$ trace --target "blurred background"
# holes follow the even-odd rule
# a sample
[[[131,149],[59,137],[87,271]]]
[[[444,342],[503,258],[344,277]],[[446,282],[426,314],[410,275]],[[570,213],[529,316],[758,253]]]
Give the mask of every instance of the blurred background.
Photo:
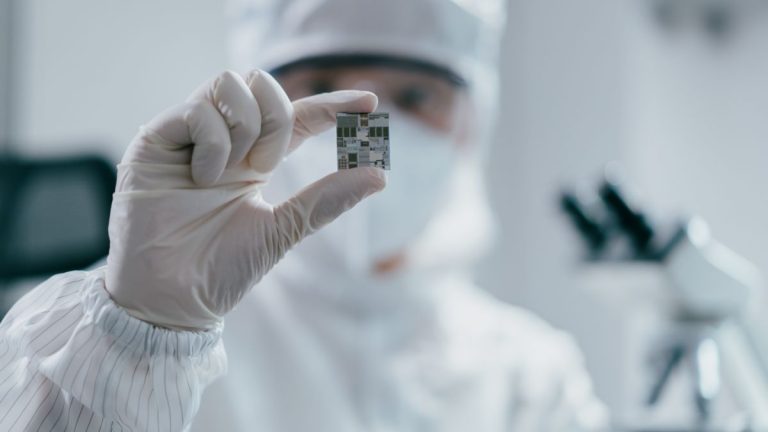
[[[639,0],[599,1],[511,0],[504,48],[500,120],[487,175],[500,226],[496,249],[482,264],[477,276],[482,285],[504,300],[530,308],[554,324],[573,333],[583,350],[599,394],[619,417],[633,417],[652,383],[633,373],[646,362],[638,353],[644,328],[652,326],[647,319],[596,294],[582,264],[584,247],[558,208],[558,195],[563,187],[592,187],[609,161],[617,161],[629,192],[652,217],[667,221],[698,214],[708,222],[715,237],[768,274],[768,168],[768,0]],[[93,0],[0,0],[0,152],[28,157],[99,155],[115,163],[140,125],[165,107],[184,99],[193,88],[229,65],[226,2],[153,1],[109,2]],[[82,204],[57,202],[49,217],[56,218],[58,211],[78,211]],[[628,281],[619,276],[600,279],[610,289],[621,290]]]

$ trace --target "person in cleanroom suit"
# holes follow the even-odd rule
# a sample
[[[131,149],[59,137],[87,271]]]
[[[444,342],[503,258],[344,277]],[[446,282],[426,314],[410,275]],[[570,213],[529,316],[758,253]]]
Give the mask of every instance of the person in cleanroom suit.
[[[535,431],[602,430],[607,420],[571,339],[524,310],[498,302],[472,283],[468,271],[489,244],[492,223],[480,175],[496,108],[498,45],[503,28],[504,6],[494,1],[408,0],[293,0],[234,3],[233,53],[244,75],[228,71],[202,85],[188,100],[161,113],[141,129],[121,160],[109,227],[111,244],[106,266],[91,271],[62,274],[42,284],[18,302],[0,325],[0,430],[62,430],[391,431]],[[335,113],[389,111],[392,169],[387,178],[379,168],[336,170]]]

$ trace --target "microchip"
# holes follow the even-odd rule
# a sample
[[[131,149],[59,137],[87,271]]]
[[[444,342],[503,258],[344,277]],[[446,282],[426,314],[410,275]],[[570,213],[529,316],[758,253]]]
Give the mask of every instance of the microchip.
[[[337,123],[337,152],[338,170],[359,167],[378,167],[386,170],[390,170],[389,117],[388,113],[376,112],[378,113],[337,113],[336,117]]]

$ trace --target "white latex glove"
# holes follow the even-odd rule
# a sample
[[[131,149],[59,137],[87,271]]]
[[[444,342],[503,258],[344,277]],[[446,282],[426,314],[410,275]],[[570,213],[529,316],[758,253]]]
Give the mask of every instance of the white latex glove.
[[[106,287],[114,301],[136,317],[160,326],[178,329],[205,329],[215,327],[246,293],[297,242],[328,223],[369,195],[382,189],[386,182],[384,172],[375,168],[358,168],[332,173],[305,188],[288,201],[276,206],[266,203],[259,192],[278,163],[307,137],[334,126],[336,111],[372,112],[378,103],[375,94],[359,91],[343,91],[318,95],[291,102],[276,81],[264,71],[254,71],[244,79],[236,73],[226,72],[202,86],[187,101],[162,113],[141,129],[130,145],[118,167],[118,178],[109,225],[110,247],[107,270]]]

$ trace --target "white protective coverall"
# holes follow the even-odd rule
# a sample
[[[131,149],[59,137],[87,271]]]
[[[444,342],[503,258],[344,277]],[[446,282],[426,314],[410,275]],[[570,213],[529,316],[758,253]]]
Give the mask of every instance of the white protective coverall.
[[[444,165],[444,180],[403,170],[413,155],[426,173],[436,173],[425,166],[447,163],[443,155],[404,148],[417,145],[421,136],[403,131],[405,125],[392,117],[392,170],[385,191],[367,200],[297,246],[227,318],[224,335],[229,361],[228,374],[207,389],[193,430],[352,431],[539,431],[602,430],[607,421],[603,406],[596,400],[580,354],[571,338],[525,310],[496,301],[470,281],[469,266],[488,245],[492,222],[478,166],[488,142],[496,106],[498,49],[505,13],[502,3],[493,1],[424,1],[299,0],[241,2],[233,37],[234,57],[243,71],[258,65],[268,70],[303,58],[348,53],[378,54],[425,60],[453,70],[467,80],[477,117],[472,150]],[[376,211],[394,213],[410,207],[416,219],[429,194],[441,198],[425,232],[409,245],[409,267],[397,275],[377,278],[369,275],[372,249],[389,234],[397,237],[409,220],[376,220]],[[333,131],[306,143],[277,169],[266,194],[279,201],[310,181],[336,168]]]
[[[165,330],[134,318],[114,304],[104,288],[104,269],[54,276],[22,299],[0,325],[0,430],[85,431],[117,430],[181,431],[197,413],[191,430],[262,431],[537,431],[602,430],[606,419],[603,406],[595,399],[579,353],[571,339],[526,311],[496,301],[472,284],[467,270],[489,242],[491,221],[479,173],[479,161],[492,125],[497,79],[495,68],[503,11],[495,2],[449,1],[303,0],[243,5],[234,32],[236,58],[269,68],[312,55],[361,52],[397,55],[432,62],[451,69],[467,80],[475,105],[477,146],[445,166],[445,179],[411,184],[413,197],[438,196],[424,229],[407,244],[407,268],[394,275],[374,279],[368,272],[374,236],[397,231],[398,225],[385,222],[372,226],[370,220],[377,207],[362,205],[298,245],[227,317],[222,344],[221,326],[198,332]],[[274,174],[272,195],[280,198],[335,167],[321,155],[334,150],[325,134],[292,155]],[[421,138],[416,134],[395,135],[398,126],[393,117],[393,169],[389,184],[395,187],[398,163],[405,167],[409,160],[395,158],[397,141]],[[420,203],[403,197],[402,206],[391,207],[393,213]],[[203,393],[203,389],[228,368],[228,372]],[[432,188],[419,192],[419,186],[433,183]]]

